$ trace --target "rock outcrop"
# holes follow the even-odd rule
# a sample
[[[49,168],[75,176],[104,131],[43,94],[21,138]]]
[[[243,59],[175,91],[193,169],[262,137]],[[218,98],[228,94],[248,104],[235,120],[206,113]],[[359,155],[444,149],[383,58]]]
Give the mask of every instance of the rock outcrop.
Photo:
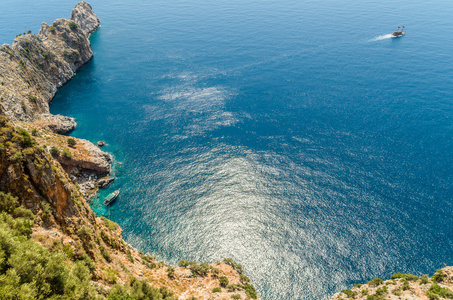
[[[356,284],[352,289],[343,291],[332,296],[331,300],[349,299],[362,300],[382,300],[386,299],[395,300],[403,299],[410,300],[429,300],[453,298],[453,267],[446,267],[439,270],[430,279],[426,274],[420,277],[410,274],[397,273],[391,276],[390,280],[383,280],[376,277],[365,284]]]
[[[60,116],[53,116],[49,114],[49,103],[59,88],[74,76],[76,71],[90,60],[93,55],[88,37],[90,33],[97,29],[100,25],[99,20],[86,2],[80,2],[73,10],[71,20],[63,19],[58,19],[50,25],[43,23],[38,35],[30,33],[17,37],[11,46],[7,45],[0,46],[0,109],[11,121],[40,122],[46,126],[45,128],[61,133],[66,133],[73,129],[76,124],[72,119]]]
[[[77,23],[85,34],[85,35],[89,36],[100,27],[100,22],[98,18],[93,11],[91,6],[85,1],[80,1],[73,10],[71,16],[71,20]]]

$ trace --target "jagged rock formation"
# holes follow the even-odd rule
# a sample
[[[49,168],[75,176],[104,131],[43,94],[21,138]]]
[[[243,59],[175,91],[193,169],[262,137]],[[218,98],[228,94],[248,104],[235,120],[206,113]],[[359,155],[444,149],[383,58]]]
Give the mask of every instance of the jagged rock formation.
[[[424,300],[453,299],[453,267],[446,267],[439,270],[430,279],[426,274],[420,277],[410,274],[405,274],[397,273],[391,276],[392,279],[384,281],[378,278],[372,279],[368,283],[363,285],[359,284],[355,285],[351,290],[345,290],[332,296],[331,300],[347,299],[368,300],[381,300],[388,299],[395,300],[399,299],[412,300]]]
[[[71,20],[63,19],[58,19],[50,25],[43,23],[38,35],[30,33],[17,37],[12,46],[6,45],[0,46],[0,110],[12,121],[23,121],[30,122],[37,121],[45,128],[55,132],[64,133],[73,129],[76,124],[73,119],[61,116],[54,116],[49,113],[49,103],[59,88],[74,76],[76,71],[91,59],[93,55],[88,37],[90,33],[97,29],[100,25],[99,21],[89,5],[85,2],[80,2],[73,10]]]
[[[98,18],[94,13],[91,6],[85,1],[80,1],[73,10],[71,15],[71,19],[81,26],[80,27],[85,34],[85,35],[89,36],[100,27],[100,22]]]

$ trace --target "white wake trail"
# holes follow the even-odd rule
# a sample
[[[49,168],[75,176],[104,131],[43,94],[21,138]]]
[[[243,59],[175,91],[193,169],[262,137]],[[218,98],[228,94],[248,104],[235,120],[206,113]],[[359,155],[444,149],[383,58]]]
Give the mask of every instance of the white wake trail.
[[[386,35],[381,35],[375,38],[370,40],[370,42],[382,40],[391,38],[392,36],[392,34],[384,34]]]

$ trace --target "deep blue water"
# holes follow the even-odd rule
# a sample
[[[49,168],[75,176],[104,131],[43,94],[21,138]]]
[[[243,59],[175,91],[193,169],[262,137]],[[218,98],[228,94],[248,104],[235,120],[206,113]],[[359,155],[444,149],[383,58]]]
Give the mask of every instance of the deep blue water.
[[[72,135],[93,141],[104,140],[109,144],[104,148],[116,156],[114,186],[100,193],[101,198],[119,187],[123,193],[108,212],[97,199],[92,207],[100,214],[105,214],[122,226],[126,241],[145,252],[155,252],[173,264],[180,258],[212,262],[229,256],[243,264],[263,299],[325,299],[342,289],[374,277],[387,277],[398,271],[432,275],[437,268],[453,264],[453,57],[453,1],[290,1],[191,0],[187,1],[111,1],[91,0],[103,26],[91,38],[95,57],[72,81],[59,91],[51,107],[52,112],[75,117],[79,125]],[[76,1],[46,1],[2,0],[0,7],[0,43],[11,43],[16,33],[31,29],[37,33],[41,22],[68,16]],[[400,39],[385,38],[399,25],[407,26],[407,35]]]

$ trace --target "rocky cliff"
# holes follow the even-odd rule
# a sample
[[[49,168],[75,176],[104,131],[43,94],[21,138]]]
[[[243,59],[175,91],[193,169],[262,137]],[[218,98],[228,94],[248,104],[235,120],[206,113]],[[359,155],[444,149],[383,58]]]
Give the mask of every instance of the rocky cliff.
[[[77,125],[73,119],[62,116],[54,116],[49,113],[49,103],[59,88],[74,76],[75,72],[93,57],[88,36],[101,25],[90,5],[82,0],[72,11],[71,19],[58,19],[50,25],[43,23],[38,34],[28,33],[16,38],[12,46],[6,45],[0,46],[0,241],[0,278],[12,279],[6,281],[0,280],[0,298],[11,299],[27,299],[46,298],[53,293],[62,299],[236,299],[257,298],[256,293],[248,278],[242,272],[242,267],[230,260],[209,265],[182,261],[179,268],[173,267],[151,256],[140,252],[123,241],[121,228],[110,220],[97,217],[87,203],[88,196],[100,185],[109,182],[104,177],[111,173],[110,156],[88,141],[60,135],[73,129]],[[29,253],[31,259],[44,268],[47,260],[40,257],[47,253],[58,261],[64,259],[65,268],[73,269],[67,277],[64,272],[50,280],[48,276],[56,270],[53,266],[42,280],[57,289],[38,287],[36,281],[31,280],[21,268],[15,268],[19,262],[8,247],[3,249],[4,245],[23,243],[30,237],[47,250],[39,250],[40,254]],[[31,219],[33,228],[31,236],[26,229]],[[24,213],[24,208],[34,214]],[[17,248],[15,254],[24,252]],[[83,277],[89,281],[84,286]]]
[[[55,132],[64,133],[73,129],[76,125],[73,119],[60,116],[53,116],[49,114],[49,103],[53,98],[58,89],[74,76],[76,71],[90,60],[93,55],[88,37],[90,33],[97,29],[100,25],[99,21],[89,5],[85,2],[80,2],[73,10],[71,20],[63,19],[58,19],[50,25],[43,23],[37,36],[30,32],[15,39],[12,46],[6,45],[0,46],[0,110],[12,121],[23,121],[30,122],[39,121],[40,125]]]
[[[412,300],[424,300],[453,299],[453,267],[446,267],[437,271],[431,278],[426,275],[420,277],[410,274],[397,273],[392,275],[390,280],[383,280],[379,278],[375,278],[369,281],[365,284],[358,284],[349,290],[344,290],[334,295],[331,300],[347,299],[368,300],[381,300],[388,299],[395,300],[399,299]]]

